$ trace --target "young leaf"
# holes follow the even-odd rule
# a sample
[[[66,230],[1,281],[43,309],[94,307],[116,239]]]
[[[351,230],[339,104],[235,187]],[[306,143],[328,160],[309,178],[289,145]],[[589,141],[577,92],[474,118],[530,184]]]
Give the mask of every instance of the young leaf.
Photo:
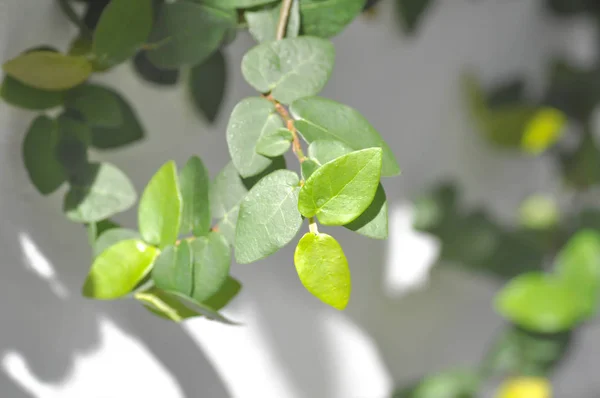
[[[361,215],[373,201],[379,182],[381,172],[382,156],[382,148],[370,148],[359,151],[352,152],[327,163],[316,170],[306,182],[300,191],[298,205],[299,212],[306,217],[312,217],[316,215],[321,223],[325,225],[344,225],[353,221]]]
[[[83,85],[67,92],[65,100],[65,107],[79,112],[88,124],[92,127],[117,127],[123,124],[123,113],[121,109],[121,104],[117,96],[111,91],[100,86],[91,85]]]
[[[83,296],[102,300],[115,299],[127,295],[146,276],[159,252],[156,248],[150,246],[139,240],[132,239],[119,242],[107,249],[95,259],[83,287]]]
[[[137,115],[124,98],[114,91],[105,87],[97,85],[86,85],[87,89],[93,88],[97,94],[101,90],[112,96],[116,101],[122,121],[119,125],[111,126],[112,127],[98,125],[92,126],[92,146],[98,149],[110,149],[119,148],[131,144],[140,140],[144,137],[144,130],[138,119]]]
[[[226,79],[226,63],[224,55],[221,51],[217,51],[212,55],[206,61],[192,68],[190,72],[189,88],[193,102],[199,112],[212,124],[217,118],[225,93]]]
[[[326,38],[334,36],[341,32],[346,26],[360,14],[365,3],[365,0],[347,0],[343,1],[321,0],[300,0],[300,9],[302,25],[302,30],[304,35],[317,36]]]
[[[32,110],[43,110],[55,107],[62,104],[64,95],[63,91],[50,91],[38,89],[27,85],[9,76],[5,76],[0,89],[0,97],[9,104],[22,108]]]
[[[250,33],[257,42],[261,43],[276,40],[277,25],[279,20],[281,9],[281,3],[266,4],[262,7],[258,8],[249,9],[244,12],[244,16]],[[300,7],[299,9],[300,0],[293,0],[287,23],[285,37],[289,38],[298,37],[300,29]]]
[[[134,55],[137,50],[142,46],[148,37],[152,27],[153,17],[152,0],[111,0],[107,7],[103,11],[94,33],[93,51],[100,62],[114,65],[122,62]]]
[[[262,136],[257,143],[256,148],[257,153],[269,157],[276,157],[282,155],[289,150],[293,137],[291,131],[285,128],[281,128],[277,130],[269,133]]]
[[[214,218],[221,219],[217,225],[218,230],[225,236],[230,245],[233,245],[235,238],[235,232],[240,204],[248,191],[237,171],[234,165],[230,162],[220,172],[212,183],[210,190],[210,200],[211,212]]]
[[[249,177],[258,174],[269,166],[272,162],[272,160],[257,153],[256,146],[262,136],[275,133],[279,128],[283,127],[283,122],[275,110],[275,106],[271,102],[266,99],[257,97],[251,97],[245,99],[238,103],[231,114],[227,130],[227,141],[232,161],[239,173],[243,177]]]
[[[134,297],[139,301],[151,312],[160,317],[179,323],[186,319],[201,316],[201,314],[189,308],[174,296],[155,287],[149,289],[142,292],[135,293]]]
[[[31,182],[42,195],[47,195],[53,192],[61,186],[66,180],[66,175],[61,164],[58,159],[57,152],[57,148],[59,141],[59,135],[57,123],[46,116],[38,116],[31,124],[24,139],[22,149],[22,154],[24,163]]]
[[[339,141],[354,150],[376,147],[381,147],[383,151],[383,157],[382,176],[393,176],[400,173],[400,169],[391,150],[378,133],[364,117],[357,111],[350,107],[325,98],[317,97],[310,97],[297,100],[291,105],[290,109],[296,121],[295,126],[303,137],[308,143],[318,140],[330,140]]]
[[[275,99],[285,104],[289,104],[297,99],[318,94],[324,87],[328,80],[333,69],[335,54],[334,47],[329,41],[315,37],[304,36],[262,43],[247,52],[242,61],[242,72],[246,81],[259,92],[264,93],[270,92]]]
[[[404,30],[408,33],[414,33],[418,27],[418,23],[420,22],[428,8],[432,6],[433,0],[396,0],[397,12]]]
[[[556,269],[559,278],[572,288],[575,293],[579,296],[579,300],[586,308],[586,314],[591,315],[596,311],[598,304],[600,285],[600,234],[592,230],[579,230],[568,242],[558,255]]]
[[[111,228],[99,234],[93,245],[94,257],[96,257],[103,253],[105,250],[119,242],[125,240],[140,239],[140,236],[138,232],[130,229],[122,228]]]
[[[179,179],[182,201],[182,214],[180,232],[182,234],[186,234],[192,231],[195,236],[202,236],[208,234],[210,227],[211,220],[209,197],[209,190],[210,180],[206,169],[200,158],[192,156],[181,171]]]
[[[167,246],[175,243],[179,234],[182,212],[182,200],[179,185],[176,166],[173,161],[169,161],[162,166],[151,179],[145,189],[140,200],[138,211],[138,221],[140,234],[145,241],[162,249]]]
[[[66,215],[71,221],[83,223],[97,222],[124,211],[133,206],[137,198],[135,189],[125,174],[111,163],[89,163],[85,169],[81,171],[71,183],[71,187],[65,197],[63,207]]]
[[[138,74],[141,77],[146,81],[157,85],[166,86],[174,85],[178,82],[180,73],[178,69],[165,69],[157,67],[151,63],[148,59],[146,51],[139,51],[133,59],[133,65],[135,70]]]
[[[69,89],[82,83],[89,77],[92,72],[92,68],[91,64],[85,57],[77,56],[69,56],[51,51],[34,51],[22,54],[13,59],[8,61],[3,65],[3,69],[6,74],[26,85],[43,90],[64,90]]]
[[[228,30],[236,25],[237,18],[234,10],[225,10],[204,4],[186,1],[168,3],[163,5],[158,19],[155,24],[150,39],[153,49],[148,51],[148,58],[155,65],[162,68],[174,68],[184,65],[197,65],[206,60],[213,52],[217,50]]]
[[[495,305],[497,310],[505,317],[514,323],[530,331],[541,333],[556,333],[570,329],[580,322],[586,308],[582,304],[576,292],[561,280],[539,272],[530,272],[519,276],[510,281],[497,295]]]
[[[230,254],[230,249],[226,240],[220,233],[212,232],[208,236],[200,237],[190,242],[183,241],[177,246],[168,246],[157,259],[152,273],[152,277],[157,287],[165,291],[177,292],[193,299],[198,302],[203,302],[211,297],[219,291],[228,277],[231,259]]]
[[[309,232],[304,235],[299,242],[294,255],[294,263],[300,280],[306,289],[312,294],[325,303],[339,310],[343,310],[349,301],[351,289],[351,278],[347,260],[339,243],[332,236],[322,233],[316,233]]]
[[[306,158],[301,164],[302,179],[306,180],[320,167],[320,163],[313,159],[309,158]]]
[[[259,260],[272,254],[290,242],[296,235],[302,224],[302,219],[298,209],[299,178],[295,173],[288,170],[277,170],[268,175],[258,182],[248,193],[243,200],[240,206],[235,238],[235,260],[240,264],[250,263]]]

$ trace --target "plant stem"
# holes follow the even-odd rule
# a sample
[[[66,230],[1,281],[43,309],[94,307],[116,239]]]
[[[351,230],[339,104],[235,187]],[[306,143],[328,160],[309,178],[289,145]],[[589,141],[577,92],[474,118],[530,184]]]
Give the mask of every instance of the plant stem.
[[[306,158],[306,157],[302,149],[296,128],[295,128],[293,119],[286,108],[269,94],[263,97],[271,101],[275,105],[275,109],[286,124],[287,129],[291,132],[293,137],[292,144],[292,149],[301,164]]]
[[[279,19],[276,32],[276,40],[282,40],[285,36],[288,21],[290,12],[292,6],[293,0],[283,0],[281,7]]]
[[[61,9],[70,21],[74,23],[80,30],[81,35],[88,39],[92,39],[93,36],[92,33],[72,7],[68,0],[58,0]]]
[[[311,233],[318,234],[318,227],[316,223],[316,221],[314,217],[310,217],[309,220],[309,230]]]

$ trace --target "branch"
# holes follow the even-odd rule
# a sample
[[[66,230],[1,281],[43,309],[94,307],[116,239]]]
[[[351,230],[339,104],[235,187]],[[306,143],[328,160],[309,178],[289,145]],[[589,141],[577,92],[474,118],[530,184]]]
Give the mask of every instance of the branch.
[[[286,32],[290,11],[292,6],[293,0],[283,0],[281,7],[279,19],[276,32],[276,40],[280,40],[284,38]]]

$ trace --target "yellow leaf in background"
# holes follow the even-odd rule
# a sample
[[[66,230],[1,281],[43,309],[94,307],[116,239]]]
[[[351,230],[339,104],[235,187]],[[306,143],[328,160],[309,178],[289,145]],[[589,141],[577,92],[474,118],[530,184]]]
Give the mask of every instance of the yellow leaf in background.
[[[525,151],[536,155],[543,152],[555,143],[559,139],[563,132],[567,119],[566,115],[562,112],[553,108],[541,108],[528,123],[523,134],[521,145]]]
[[[544,378],[536,378],[533,377],[529,378],[518,378],[509,380],[502,385],[496,398],[551,398],[551,386],[548,380]]]

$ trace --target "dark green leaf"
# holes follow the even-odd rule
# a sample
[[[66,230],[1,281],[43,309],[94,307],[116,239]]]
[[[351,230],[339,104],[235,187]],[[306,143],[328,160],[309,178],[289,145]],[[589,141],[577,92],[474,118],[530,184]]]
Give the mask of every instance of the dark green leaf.
[[[376,147],[381,147],[383,151],[383,159],[382,176],[391,176],[399,174],[400,170],[392,151],[379,134],[359,112],[350,107],[325,98],[317,97],[311,97],[298,100],[292,104],[290,109],[296,121],[295,126],[308,143],[318,140],[332,140],[341,142],[354,150]]]
[[[160,168],[151,179],[145,189],[140,200],[138,211],[138,221],[140,234],[145,241],[162,249],[167,246],[174,244],[177,239],[180,228],[182,213],[182,200],[177,173],[176,165],[173,161],[169,161]]]
[[[173,68],[185,65],[195,65],[203,62],[218,48],[228,30],[236,25],[236,13],[232,10],[225,10],[188,1],[181,1],[173,3],[168,3],[163,6],[159,17],[155,24],[150,39],[153,49],[148,51],[148,58],[155,65],[162,68]]]
[[[258,91],[262,93],[270,92],[275,99],[285,104],[289,104],[297,99],[317,94],[323,89],[329,78],[334,66],[335,52],[333,45],[328,41],[320,38],[303,36],[268,42],[260,44],[247,52],[242,61],[242,72],[247,82]]]
[[[569,185],[580,190],[583,190],[600,183],[600,150],[597,145],[595,138],[591,133],[586,133],[582,139],[579,147],[573,153],[563,154],[560,158],[560,163],[562,167],[562,172],[565,182]]]
[[[295,237],[301,226],[302,220],[298,207],[299,178],[296,174],[288,170],[278,170],[268,175],[258,182],[248,193],[243,200],[240,206],[235,238],[235,258],[238,263],[243,264],[254,262],[270,255],[286,245]]]
[[[272,162],[272,160],[257,153],[256,146],[262,136],[276,132],[279,128],[283,127],[283,122],[276,112],[274,104],[266,99],[257,97],[251,97],[245,99],[238,103],[231,114],[227,130],[227,141],[232,161],[239,173],[243,177],[249,177],[258,174],[269,166]]]
[[[300,9],[302,25],[302,31],[304,35],[318,36],[328,38],[336,35],[342,31],[346,26],[360,14],[365,3],[365,0],[300,0]]]
[[[174,85],[178,82],[180,73],[178,69],[165,69],[157,67],[150,62],[145,51],[139,51],[133,59],[134,70],[146,81],[159,85],[164,86]]]
[[[91,130],[85,123],[75,118],[74,116],[67,112],[60,115],[57,120],[60,139],[57,150],[57,156],[65,171],[70,181],[79,184],[82,172],[84,180],[87,178],[85,173],[88,167],[88,159],[87,150],[91,140]]]
[[[211,308],[218,311],[225,307],[239,292],[241,289],[241,284],[235,279],[229,276],[221,287],[219,291],[205,301],[206,305]]]
[[[395,0],[397,8],[398,15],[405,31],[409,33],[414,33],[428,8],[432,6],[434,0]]]
[[[177,292],[168,292],[179,299],[184,305],[190,309],[203,315],[208,319],[231,325],[236,325],[239,324],[229,319],[221,314],[215,309],[211,307],[205,303],[201,303],[196,301],[191,298],[181,294]]]
[[[279,157],[272,158],[272,162],[269,166],[259,173],[250,177],[242,178],[243,183],[248,190],[254,186],[263,178],[268,175],[277,170],[286,169],[287,167],[286,162],[284,156],[277,156]]]
[[[67,179],[62,166],[58,159],[57,152],[59,140],[59,134],[57,123],[53,120],[45,116],[38,116],[32,123],[29,128],[23,141],[22,154],[24,163],[31,182],[41,194],[47,195],[53,192],[61,186]]]
[[[307,217],[317,216],[323,225],[345,225],[355,220],[366,210],[373,201],[380,179],[382,156],[382,148],[370,148],[359,151],[355,151],[340,157],[318,168],[305,183],[300,191],[298,205],[301,214]]]
[[[152,26],[153,17],[152,0],[112,0],[103,11],[94,33],[93,51],[100,62],[114,65],[120,63],[133,56],[140,47],[144,44],[150,33]]]
[[[375,239],[387,239],[388,235],[388,207],[385,192],[383,186],[379,184],[373,200],[367,209],[357,218],[349,224],[343,225],[347,228],[365,236]]]
[[[134,297],[138,300],[151,312],[160,317],[179,323],[186,319],[201,316],[201,314],[187,307],[175,296],[154,287],[144,291],[135,293]]]
[[[294,255],[294,263],[301,282],[309,292],[325,303],[339,310],[343,310],[347,306],[351,291],[351,278],[347,260],[339,243],[332,236],[322,233],[316,233],[309,232],[304,235],[299,242]]]
[[[0,96],[5,101],[10,104],[21,108],[33,110],[43,110],[55,107],[61,105],[63,101],[64,92],[60,91],[48,91],[39,89],[26,85],[15,79],[9,76],[5,76],[0,89]]]
[[[256,146],[256,152],[264,156],[273,157],[281,156],[289,150],[293,137],[291,131],[285,128],[281,128],[264,135],[260,138]]]
[[[281,10],[281,2],[276,2],[259,8],[249,9],[244,12],[244,16],[247,23],[249,31],[256,41],[260,43],[276,40],[276,32]],[[290,14],[288,18],[285,37],[290,38],[297,37],[300,29],[300,0],[293,0],[292,6],[290,10]]]
[[[122,297],[130,293],[151,269],[153,263],[159,252],[156,248],[147,245],[139,240],[132,239],[119,242],[106,250],[95,259],[84,285],[83,290],[84,296],[101,300],[114,299]]]
[[[92,127],[118,127],[122,125],[124,121],[120,102],[118,96],[110,90],[100,86],[92,85],[83,85],[68,92],[65,99],[65,107],[79,112],[88,124]]]
[[[89,77],[92,72],[92,67],[89,61],[85,57],[77,56],[69,56],[51,51],[34,51],[22,54],[3,64],[3,69],[6,74],[23,83],[32,87],[44,90],[55,90],[59,91],[69,89],[82,83]]]
[[[130,229],[122,228],[111,228],[101,233],[99,233],[98,237],[95,241],[93,247],[94,253],[94,257],[101,255],[105,250],[112,246],[121,241],[135,239],[140,239],[140,236],[138,232]]]
[[[77,177],[77,181],[72,181],[71,187],[65,196],[64,209],[67,217],[74,222],[89,223],[103,220],[126,210],[134,205],[137,197],[133,186],[125,174],[110,163],[90,163]]]
[[[190,76],[189,87],[193,102],[199,112],[211,123],[215,121],[218,115],[224,96],[225,92],[227,72],[226,69],[226,61],[224,55],[221,51],[217,51],[204,62],[192,68],[190,72]]]
[[[182,234],[186,234],[192,231],[195,236],[200,236],[208,234],[212,218],[210,213],[209,192],[210,180],[206,169],[200,158],[192,156],[188,161],[180,173],[180,187],[182,199],[182,214],[180,232]]]
[[[210,200],[211,212],[214,217],[220,220],[216,227],[226,238],[230,245],[233,245],[235,238],[235,229],[237,222],[239,206],[248,191],[243,182],[234,165],[230,162],[216,177],[211,186],[210,191]]]

